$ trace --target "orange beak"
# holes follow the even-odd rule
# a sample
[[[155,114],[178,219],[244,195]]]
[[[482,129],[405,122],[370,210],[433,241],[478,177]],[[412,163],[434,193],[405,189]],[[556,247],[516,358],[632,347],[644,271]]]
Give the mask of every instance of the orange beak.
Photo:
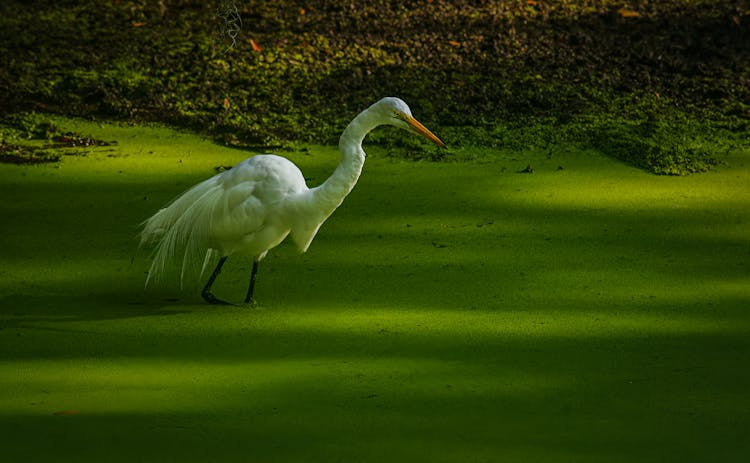
[[[446,146],[441,140],[422,124],[412,116],[402,113],[398,113],[399,118],[403,120],[417,133],[425,137],[437,145],[442,148],[446,148]]]

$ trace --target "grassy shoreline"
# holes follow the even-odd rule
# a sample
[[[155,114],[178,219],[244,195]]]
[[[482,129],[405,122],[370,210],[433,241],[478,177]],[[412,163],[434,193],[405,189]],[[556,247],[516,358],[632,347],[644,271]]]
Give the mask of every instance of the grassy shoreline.
[[[304,6],[282,1],[248,1],[237,5],[242,24],[233,44],[217,32],[228,20],[216,12],[222,2],[24,2],[11,0],[0,5],[0,111],[3,116],[32,111],[128,121],[156,121],[203,132],[232,146],[275,146],[298,143],[333,144],[350,117],[382,96],[402,96],[428,127],[443,128],[455,146],[503,147],[531,145],[545,139],[594,147],[655,173],[679,174],[707,170],[720,156],[701,147],[719,142],[747,146],[750,57],[749,12],[744,2],[673,0],[647,3],[550,1],[485,4],[470,1],[442,2],[370,2],[366,5],[308,1]],[[412,147],[415,156],[429,156],[421,146]]]

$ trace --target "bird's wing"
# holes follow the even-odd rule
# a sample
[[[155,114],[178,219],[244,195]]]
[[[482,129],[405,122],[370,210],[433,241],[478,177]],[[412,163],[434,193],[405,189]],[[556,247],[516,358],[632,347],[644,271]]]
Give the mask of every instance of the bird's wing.
[[[263,241],[276,244],[288,234],[279,223],[284,221],[277,217],[281,209],[278,205],[290,194],[306,188],[303,176],[296,166],[284,158],[271,155],[258,155],[244,161],[231,169],[202,182],[188,190],[145,222],[142,237],[142,242],[159,242],[148,278],[162,274],[170,262],[181,259],[182,279],[190,269],[198,269],[208,249],[215,249],[224,256],[243,249],[249,243],[262,247]],[[269,248],[249,250],[260,254]],[[262,232],[263,240],[252,238]],[[270,223],[274,228],[268,229]]]
[[[276,241],[276,235],[281,235],[279,241],[289,232],[283,204],[286,199],[295,194],[307,189],[303,175],[293,163],[284,158],[273,155],[258,155],[243,162],[229,171],[224,183],[224,192],[221,205],[214,210],[214,217],[211,233],[212,238],[221,243],[221,247],[241,246],[240,240],[250,241],[253,236],[271,226],[274,230],[266,230],[266,234],[277,234],[263,239],[258,239],[258,246],[263,247],[264,242],[269,240]],[[257,254],[268,249],[259,249],[248,250]]]

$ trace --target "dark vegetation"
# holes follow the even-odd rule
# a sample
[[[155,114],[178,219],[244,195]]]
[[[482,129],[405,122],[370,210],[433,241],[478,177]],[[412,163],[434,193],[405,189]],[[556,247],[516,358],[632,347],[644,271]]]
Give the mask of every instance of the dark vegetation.
[[[594,148],[656,173],[679,174],[702,171],[719,161],[721,152],[746,143],[750,105],[750,4],[745,0],[590,1],[553,0],[475,1],[279,1],[47,1],[27,2],[6,0],[0,6],[0,115],[32,111],[139,121],[158,121],[208,132],[228,144],[258,147],[285,145],[291,141],[333,143],[352,115],[381,96],[396,95],[405,99],[422,121],[453,146],[554,149],[567,144]],[[380,144],[406,146],[406,153],[425,152],[425,148],[390,131],[372,138]]]
[[[10,115],[5,118],[2,128],[0,144],[0,162],[18,164],[34,164],[51,163],[59,161],[61,157],[73,155],[78,156],[87,155],[90,148],[108,146],[117,142],[109,142],[97,139],[74,132],[63,131],[54,124],[43,119],[27,113]]]

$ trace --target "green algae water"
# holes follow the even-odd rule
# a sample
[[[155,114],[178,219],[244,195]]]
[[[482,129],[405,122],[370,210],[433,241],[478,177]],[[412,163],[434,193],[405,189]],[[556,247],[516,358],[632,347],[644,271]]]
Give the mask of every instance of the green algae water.
[[[0,255],[0,437],[6,461],[611,461],[741,461],[748,454],[750,321],[750,165],[747,152],[732,152],[712,172],[684,177],[657,177],[592,151],[498,151],[453,147],[462,162],[407,162],[373,146],[357,187],[321,229],[306,255],[283,243],[262,262],[256,291],[259,307],[215,307],[201,303],[198,281],[180,290],[178,280],[144,288],[150,250],[138,248],[139,224],[183,190],[253,153],[217,145],[198,136],[161,127],[135,127],[55,119],[59,127],[117,143],[62,158],[60,163],[32,166],[0,165],[3,250]],[[299,165],[311,186],[322,182],[339,161],[336,148],[310,145],[283,154]],[[233,257],[214,289],[230,300],[241,300],[252,263]]]

